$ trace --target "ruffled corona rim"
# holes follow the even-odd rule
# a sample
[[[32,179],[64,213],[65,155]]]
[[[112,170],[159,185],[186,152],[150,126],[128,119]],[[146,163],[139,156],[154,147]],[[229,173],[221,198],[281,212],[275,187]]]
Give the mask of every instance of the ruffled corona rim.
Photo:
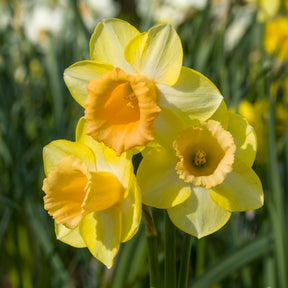
[[[180,179],[198,186],[204,187],[208,189],[217,186],[223,182],[227,174],[231,172],[234,161],[234,154],[236,150],[232,135],[228,131],[224,130],[219,122],[210,119],[208,122],[202,122],[196,126],[190,127],[186,130],[180,131],[176,139],[173,144],[176,154],[180,160],[175,167]]]
[[[123,152],[138,146],[144,146],[149,142],[154,140],[154,128],[153,124],[161,110],[157,103],[157,95],[156,88],[153,82],[141,74],[129,75],[119,68],[114,68],[111,72],[107,73],[103,76],[90,81],[87,87],[88,95],[85,105],[85,116],[87,120],[87,129],[86,133],[91,136],[96,140],[103,143],[114,150],[118,156]]]
[[[105,210],[115,205],[121,201],[124,189],[118,179],[111,172],[89,172],[87,167],[77,156],[68,156],[59,161],[52,169],[47,178],[44,180],[42,189],[45,193],[44,200],[44,207],[54,219],[57,224],[61,224],[70,229],[75,229],[79,224],[82,218],[86,215],[93,212]]]

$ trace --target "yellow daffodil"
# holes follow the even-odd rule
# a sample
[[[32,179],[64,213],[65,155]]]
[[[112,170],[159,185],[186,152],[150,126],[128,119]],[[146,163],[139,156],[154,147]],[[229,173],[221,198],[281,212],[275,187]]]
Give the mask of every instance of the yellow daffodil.
[[[44,165],[46,176],[43,183],[43,190],[46,194],[44,198],[44,207],[55,220],[56,234],[58,239],[74,247],[87,247],[94,256],[101,261],[109,268],[113,265],[113,260],[118,251],[120,243],[128,240],[137,232],[141,217],[141,195],[133,171],[131,159],[127,153],[123,153],[121,157],[117,157],[114,151],[97,142],[85,134],[86,122],[83,117],[78,124],[76,132],[76,142],[61,140],[54,141],[47,145],[43,151]]]
[[[162,128],[161,132],[156,135],[159,145],[155,148],[143,150],[143,159],[138,169],[137,176],[142,193],[142,200],[144,204],[163,209],[167,209],[170,218],[177,227],[186,232],[199,238],[212,233],[221,228],[229,220],[232,211],[242,211],[259,208],[263,205],[263,193],[260,180],[251,167],[254,161],[256,153],[256,137],[253,129],[242,116],[227,111],[225,104],[223,103],[209,121],[196,123],[181,119],[168,110],[162,111],[163,117],[174,118],[174,126],[169,126],[163,120],[159,124]]]
[[[281,4],[281,0],[247,0],[247,2],[252,3],[257,9],[257,18],[260,22],[264,22],[272,19],[279,11]]]
[[[286,77],[282,79],[277,79],[277,80],[272,82],[270,88],[270,92],[276,101],[280,100],[281,101],[286,105],[288,105],[288,77]]]
[[[195,118],[201,121],[205,120],[213,114],[223,98],[215,86],[206,78],[198,72],[182,66],[182,47],[181,42],[174,28],[169,23],[153,27],[147,32],[141,33],[127,22],[116,19],[107,19],[98,24],[90,40],[90,54],[91,60],[81,61],[76,63],[65,70],[64,75],[65,82],[75,100],[85,108],[85,114],[87,121],[87,129],[86,133],[116,151],[117,155],[135,147],[144,146],[154,139],[154,131],[160,129],[155,122],[156,118],[162,117],[160,112],[162,108],[171,109],[184,117]]]
[[[265,27],[263,43],[265,49],[271,54],[283,60],[287,60],[288,58],[288,18],[283,16],[273,20],[272,20],[266,23]]]
[[[255,163],[262,165],[266,163],[267,159],[267,152],[268,131],[267,124],[268,126],[269,108],[269,99],[260,99],[253,103],[243,99],[239,105],[239,113],[245,117],[248,121],[255,129],[257,137],[258,148],[257,149],[257,157],[256,155]],[[279,140],[285,133],[287,128],[288,116],[287,110],[281,102],[276,102],[275,109],[275,119],[276,140]],[[276,97],[277,91],[278,89],[283,88],[283,92],[287,83],[285,81],[280,84],[279,82],[274,82],[271,86],[271,92],[272,96]],[[284,103],[287,96],[284,93],[283,97]]]

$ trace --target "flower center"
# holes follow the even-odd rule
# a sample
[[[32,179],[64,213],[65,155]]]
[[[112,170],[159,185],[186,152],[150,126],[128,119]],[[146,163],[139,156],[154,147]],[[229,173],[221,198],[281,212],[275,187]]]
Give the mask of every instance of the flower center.
[[[128,95],[124,96],[124,98],[127,102],[126,106],[132,109],[135,109],[136,106],[138,106],[138,102],[137,97],[136,97],[134,92],[132,92]]]
[[[212,120],[201,123],[196,126],[190,127],[187,129],[179,132],[177,138],[174,142],[174,146],[176,153],[180,160],[176,166],[176,170],[179,175],[179,178],[187,182],[207,188],[215,187],[223,182],[227,174],[231,172],[234,159],[234,155],[236,148],[232,136],[228,131],[224,130],[219,122]]]
[[[87,87],[88,95],[85,105],[85,114],[87,121],[87,129],[86,133],[91,136],[96,140],[115,150],[117,155],[134,147],[143,146],[154,139],[154,129],[153,124],[160,112],[160,108],[157,104],[157,93],[154,83],[146,77],[140,74],[128,75],[119,68],[114,68],[111,72],[91,81]]]
[[[193,164],[197,167],[202,167],[205,163],[206,165],[207,160],[206,159],[207,154],[202,150],[201,149],[197,151],[195,155],[193,160]]]

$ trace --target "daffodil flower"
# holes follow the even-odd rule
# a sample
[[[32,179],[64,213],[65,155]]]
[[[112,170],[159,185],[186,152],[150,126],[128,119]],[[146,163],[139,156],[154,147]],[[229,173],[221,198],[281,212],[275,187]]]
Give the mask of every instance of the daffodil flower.
[[[264,32],[263,41],[264,48],[268,51],[267,52],[283,60],[288,60],[288,17],[281,16],[266,23]]]
[[[267,128],[269,113],[269,99],[265,98],[263,99],[258,99],[253,103],[246,100],[241,101],[239,105],[239,113],[245,117],[248,121],[254,128],[256,132],[258,145],[257,150],[257,155],[255,161],[255,163],[262,165],[267,163],[268,149],[267,143],[268,135],[268,128]],[[276,121],[275,125],[276,139],[277,140],[281,139],[284,135],[286,131],[287,127],[288,115],[287,109],[282,103],[277,101],[275,104],[275,113]],[[270,88],[271,94],[276,100],[278,89],[282,89],[283,94],[283,100],[285,101],[288,95],[287,96],[286,90],[288,93],[288,79],[282,82],[273,82]]]
[[[163,117],[174,119],[174,125],[170,126],[164,121],[157,120],[163,131],[156,136],[159,142],[158,146],[151,149],[147,148],[143,153],[143,159],[138,169],[137,176],[142,193],[142,200],[144,204],[158,208],[167,209],[169,217],[176,226],[185,232],[200,238],[219,230],[230,218],[231,212],[242,211],[259,208],[263,205],[263,192],[260,180],[251,167],[254,161],[256,153],[256,137],[253,129],[243,117],[228,111],[224,102],[209,121],[195,123],[184,121],[168,110],[163,111]]]
[[[246,1],[255,5],[257,9],[257,17],[258,21],[263,22],[273,19],[279,12],[279,10],[281,6],[281,0],[273,0],[275,1],[267,0],[250,0]]]
[[[98,24],[90,40],[90,54],[91,60],[77,62],[65,70],[64,75],[65,82],[75,100],[85,108],[85,114],[87,121],[87,129],[86,133],[114,150],[118,155],[132,148],[144,146],[154,139],[154,131],[160,129],[155,122],[156,118],[161,117],[161,109],[166,108],[174,111],[184,117],[193,118],[203,121],[210,117],[220,104],[223,97],[217,89],[209,80],[199,73],[191,69],[182,66],[183,55],[181,42],[175,30],[170,24],[166,24],[153,27],[147,32],[141,33],[127,22],[116,19],[107,19]]]
[[[114,151],[97,142],[85,134],[86,122],[83,117],[78,124],[76,132],[76,142],[64,140],[56,140],[45,146],[43,151],[44,165],[46,176],[43,183],[44,199],[44,207],[55,220],[56,234],[58,239],[74,247],[87,247],[94,256],[101,261],[109,268],[113,265],[113,260],[118,251],[120,243],[127,241],[137,232],[141,217],[141,194],[134,175],[130,156],[125,152],[120,157],[116,156]]]

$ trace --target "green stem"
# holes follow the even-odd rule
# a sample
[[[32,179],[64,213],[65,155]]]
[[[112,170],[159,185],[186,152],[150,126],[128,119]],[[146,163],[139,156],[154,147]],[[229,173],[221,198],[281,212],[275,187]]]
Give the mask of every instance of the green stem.
[[[165,234],[164,236],[165,258],[165,283],[164,287],[167,288],[175,288],[177,280],[176,279],[176,241],[175,228],[170,219],[168,215],[167,211],[164,211]]]
[[[278,172],[278,160],[276,140],[275,121],[275,100],[270,97],[269,115],[268,126],[268,143],[269,167],[268,174],[270,177],[270,187],[273,194],[273,202],[269,206],[270,216],[272,221],[273,229],[275,240],[275,247],[277,266],[277,270],[279,279],[279,283],[281,287],[287,287],[287,267],[286,252],[287,252],[285,244],[286,243],[285,234],[285,216],[283,203],[284,203],[283,188],[281,184],[281,179]]]
[[[188,234],[184,233],[183,245],[182,247],[181,260],[180,267],[178,284],[178,288],[183,288],[187,287],[188,279],[188,275],[190,259],[191,250],[192,242],[192,236]]]
[[[151,209],[147,206],[143,204],[142,206],[143,222],[144,220],[146,238],[147,240],[148,252],[149,264],[150,284],[150,288],[160,288],[160,274],[158,257],[158,253],[157,232],[154,223],[152,214]]]
[[[267,253],[270,253],[272,251],[274,243],[272,235],[265,235],[253,240],[249,242],[245,245],[232,251],[230,251],[228,255],[224,256],[215,262],[209,267],[200,275],[198,276],[191,282],[190,287],[196,288],[209,287],[218,282],[221,281],[230,274],[236,271],[260,257],[264,260],[267,256]]]
[[[197,252],[196,269],[195,274],[198,275],[202,274],[203,270],[204,272],[205,262],[205,256],[206,242],[206,238],[202,238],[197,241]]]

